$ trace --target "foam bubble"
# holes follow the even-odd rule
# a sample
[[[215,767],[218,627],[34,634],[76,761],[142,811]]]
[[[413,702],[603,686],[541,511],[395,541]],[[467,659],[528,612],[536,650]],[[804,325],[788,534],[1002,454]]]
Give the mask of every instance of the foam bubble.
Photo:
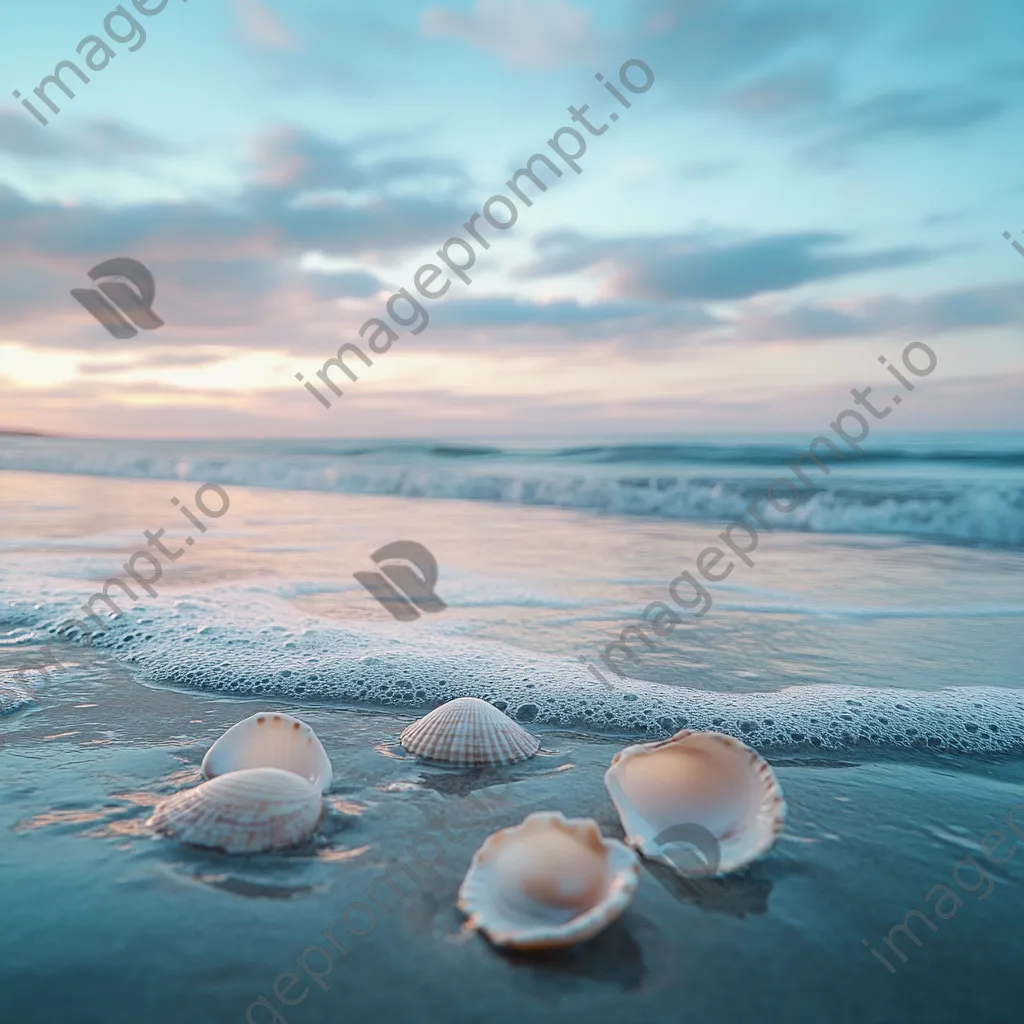
[[[760,749],[926,748],[964,752],[1002,752],[1024,748],[1024,691],[984,687],[950,688],[931,692],[817,685],[756,694],[711,692],[606,676],[615,686],[607,689],[579,664],[490,641],[451,636],[423,622],[396,627],[338,621],[303,614],[266,586],[208,588],[187,599],[153,603],[135,619],[126,613],[89,641],[153,682],[241,696],[275,698],[295,704],[305,701],[363,703],[389,707],[427,708],[461,695],[487,699],[524,724],[581,727],[596,731],[666,735],[682,728],[719,730],[736,736]],[[9,599],[3,609],[4,624],[52,634],[63,620],[74,617],[72,594],[52,591],[41,601],[37,579],[35,599]],[[85,639],[72,630],[72,641]]]

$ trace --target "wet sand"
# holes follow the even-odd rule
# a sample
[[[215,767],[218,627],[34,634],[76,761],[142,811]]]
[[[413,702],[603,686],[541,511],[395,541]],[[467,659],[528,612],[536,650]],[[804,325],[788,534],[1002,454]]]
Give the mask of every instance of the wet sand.
[[[800,757],[774,762],[790,807],[785,835],[772,853],[742,876],[694,885],[645,864],[635,902],[623,917],[593,941],[559,953],[507,956],[464,928],[455,895],[473,853],[487,834],[539,809],[597,818],[606,835],[622,837],[601,777],[620,741],[540,729],[542,754],[502,776],[426,767],[403,755],[395,739],[412,716],[333,707],[247,703],[114,680],[101,654],[78,649],[78,667],[43,691],[39,708],[0,721],[0,921],[0,1021],[39,1024],[179,1021],[326,1024],[340,1019],[461,1022],[594,1020],[632,1024],[670,1020],[877,1024],[1019,1021],[1024,986],[1018,962],[1024,855],[996,866],[982,859],[991,887],[963,868],[959,888],[951,872],[1024,799],[1022,763],[924,755],[896,762]],[[324,741],[336,771],[327,815],[314,842],[294,851],[240,858],[189,848],[150,834],[143,824],[156,798],[196,782],[202,754],[224,728],[263,707],[294,711],[311,724]],[[897,935],[906,963],[891,954],[881,940],[912,908],[930,910],[924,893],[946,884],[962,901],[945,921],[931,911],[937,930],[914,924],[922,946]],[[895,975],[860,945],[863,937],[889,956]],[[389,868],[402,896],[382,879]],[[415,882],[396,865],[414,867]]]

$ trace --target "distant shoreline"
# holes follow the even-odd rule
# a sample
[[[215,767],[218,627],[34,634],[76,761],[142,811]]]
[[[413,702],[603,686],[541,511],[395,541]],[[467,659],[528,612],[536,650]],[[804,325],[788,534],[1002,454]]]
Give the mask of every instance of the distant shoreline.
[[[57,437],[62,435],[51,434],[38,431],[20,430],[6,429],[0,428],[0,436],[41,437]]]

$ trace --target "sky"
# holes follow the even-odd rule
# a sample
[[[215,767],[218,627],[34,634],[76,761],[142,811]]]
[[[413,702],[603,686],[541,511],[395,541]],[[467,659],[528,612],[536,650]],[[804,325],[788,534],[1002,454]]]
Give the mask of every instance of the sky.
[[[0,49],[0,413],[0,427],[101,437],[616,436],[785,432],[821,428],[850,402],[849,388],[894,386],[879,362],[918,340],[936,352],[937,367],[900,412],[900,430],[1024,430],[1024,260],[1011,241],[1024,245],[1024,5],[1017,0],[821,0],[452,0],[379,4],[295,0],[53,0],[10,7]],[[153,275],[158,326],[116,339],[70,293],[93,287],[90,269],[117,256],[141,262]],[[356,381],[328,368],[340,398],[316,375],[344,344],[359,345],[371,365],[348,355]],[[545,192],[520,176],[520,198],[506,184],[534,153]],[[74,98],[43,82],[63,60],[76,62],[61,73]],[[318,386],[328,409],[295,376]],[[427,299],[416,281],[445,294]]]

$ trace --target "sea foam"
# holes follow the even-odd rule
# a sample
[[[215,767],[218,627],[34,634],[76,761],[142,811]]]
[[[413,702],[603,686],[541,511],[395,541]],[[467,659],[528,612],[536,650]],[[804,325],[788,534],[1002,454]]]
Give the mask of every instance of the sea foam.
[[[126,613],[89,641],[146,682],[238,696],[279,700],[294,706],[307,702],[370,705],[386,708],[426,709],[461,695],[487,699],[522,723],[609,733],[638,733],[662,737],[682,728],[724,730],[763,750],[925,748],[970,753],[1015,751],[1024,748],[1024,691],[986,687],[949,688],[927,692],[900,689],[811,685],[758,693],[715,692],[612,677],[614,688],[603,687],[581,664],[499,643],[450,635],[425,623],[379,626],[305,615],[270,587],[213,586],[185,599],[156,601],[135,617]],[[62,622],[74,617],[79,598],[71,587],[34,580],[34,596],[0,591],[0,629],[33,631],[38,637],[52,635]]]

